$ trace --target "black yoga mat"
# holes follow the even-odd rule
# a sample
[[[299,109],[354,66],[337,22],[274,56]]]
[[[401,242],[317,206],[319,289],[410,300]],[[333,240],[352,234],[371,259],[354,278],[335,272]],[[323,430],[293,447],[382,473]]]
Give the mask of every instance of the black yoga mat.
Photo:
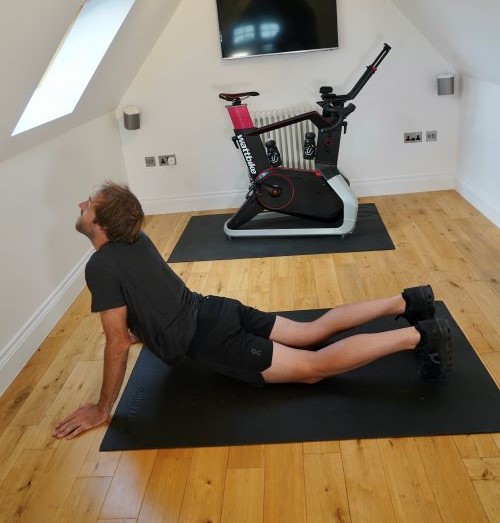
[[[344,237],[338,236],[323,237],[319,236],[261,238],[227,238],[223,230],[224,224],[231,215],[227,214],[196,216],[191,218],[167,262],[178,262],[234,259],[311,254],[352,252],[394,249],[394,246],[374,203],[360,204],[356,227],[353,233]],[[295,217],[284,216],[276,219],[276,228],[309,227],[318,227],[318,222],[300,219]]]
[[[438,314],[449,318],[452,323],[452,334],[455,353],[454,371],[445,381],[434,383],[425,382],[418,376],[412,352],[405,352],[392,355],[349,373],[327,379],[316,385],[287,384],[266,386],[259,389],[209,371],[188,360],[173,368],[168,368],[147,350],[143,349],[101,445],[102,451],[161,448],[215,446],[391,437],[486,433],[500,431],[500,391],[442,302],[437,304]],[[353,329],[350,333],[382,331],[407,326],[405,320],[386,317],[369,323],[361,328]],[[312,310],[291,312],[282,314],[302,321],[317,317],[322,311]]]

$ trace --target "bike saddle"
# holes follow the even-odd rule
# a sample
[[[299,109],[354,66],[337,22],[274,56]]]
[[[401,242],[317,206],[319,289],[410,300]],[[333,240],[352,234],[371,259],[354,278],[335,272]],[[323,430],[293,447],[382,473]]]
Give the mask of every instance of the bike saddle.
[[[230,102],[233,102],[233,105],[239,105],[243,99],[245,99],[252,96],[259,96],[259,93],[254,91],[250,91],[252,92],[234,93],[221,93],[219,94],[219,98],[223,99]]]

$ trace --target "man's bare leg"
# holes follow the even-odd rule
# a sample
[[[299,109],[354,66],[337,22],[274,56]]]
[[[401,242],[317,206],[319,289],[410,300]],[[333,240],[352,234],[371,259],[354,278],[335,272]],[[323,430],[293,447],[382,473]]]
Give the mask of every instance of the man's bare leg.
[[[341,305],[332,309],[317,319],[311,322],[298,322],[278,316],[270,335],[271,340],[286,346],[304,348],[314,346],[328,339],[334,334],[365,323],[376,318],[387,315],[396,315],[401,314],[405,311],[406,303],[402,295],[399,294],[390,298],[376,299],[363,302]]]
[[[402,351],[415,349],[420,340],[420,334],[415,327],[410,327],[379,333],[355,335],[336,342],[317,351],[311,351],[291,348],[277,342],[273,343],[273,357],[271,366],[262,373],[266,383],[280,383],[293,382],[314,383],[328,377],[355,369],[385,356]]]

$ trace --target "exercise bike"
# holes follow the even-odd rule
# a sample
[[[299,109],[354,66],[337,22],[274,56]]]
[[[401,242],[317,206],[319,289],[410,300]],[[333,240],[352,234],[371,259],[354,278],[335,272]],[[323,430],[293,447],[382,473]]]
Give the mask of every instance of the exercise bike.
[[[330,86],[320,87],[321,101],[317,102],[323,112],[311,111],[260,127],[255,127],[246,105],[241,101],[260,94],[254,91],[239,93],[220,93],[218,97],[232,103],[226,106],[234,128],[233,144],[241,151],[249,172],[250,184],[243,206],[224,224],[224,232],[229,238],[244,237],[329,235],[344,235],[352,232],[356,224],[358,209],[358,201],[350,186],[347,178],[339,171],[337,165],[341,133],[347,131],[346,117],[357,108],[351,103],[345,106],[346,102],[354,99],[375,72],[392,47],[385,43],[382,50],[361,76],[350,92],[344,95],[336,95]],[[309,170],[281,167],[280,153],[274,141],[270,140],[263,144],[260,135],[277,129],[295,124],[308,119],[318,130],[318,138],[312,131],[305,134],[303,155],[304,159],[314,160],[315,169]],[[314,221],[313,227],[284,228],[272,224],[279,215],[288,215]]]

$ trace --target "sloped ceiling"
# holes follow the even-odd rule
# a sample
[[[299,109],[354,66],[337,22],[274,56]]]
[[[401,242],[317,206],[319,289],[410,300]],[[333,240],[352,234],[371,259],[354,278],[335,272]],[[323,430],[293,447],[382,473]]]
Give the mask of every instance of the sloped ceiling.
[[[0,120],[0,161],[108,112],[114,110],[171,17],[181,0],[137,0],[91,81],[78,105],[72,114],[11,138],[11,133],[55,52],[79,10],[82,0],[52,0],[48,3],[37,0],[19,0],[12,2],[2,2],[0,9],[0,68],[1,74],[0,95],[2,103],[2,114]]]
[[[107,53],[73,114],[14,137],[10,134],[80,6],[83,0],[51,0],[49,5],[38,0],[19,0],[14,2],[2,2],[0,9],[0,57],[2,114],[0,120],[0,161],[105,113],[114,110],[179,4],[182,0],[137,0],[128,17]],[[500,85],[500,60],[497,54],[500,47],[500,0],[391,0],[444,57],[455,66],[457,72]]]
[[[500,85],[500,60],[499,56],[500,44],[500,0],[391,0],[401,11],[444,57],[454,64],[458,73]]]

